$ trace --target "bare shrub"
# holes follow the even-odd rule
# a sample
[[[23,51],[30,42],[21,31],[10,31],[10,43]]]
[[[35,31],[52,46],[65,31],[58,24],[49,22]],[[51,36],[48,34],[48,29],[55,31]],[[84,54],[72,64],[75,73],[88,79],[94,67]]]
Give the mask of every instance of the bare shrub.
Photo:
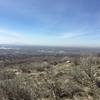
[[[0,89],[2,89],[5,94],[6,96],[7,94],[8,100],[37,100],[35,99],[39,97],[36,97],[36,96],[34,92],[35,87],[34,89],[33,86],[30,80],[27,80],[24,78],[19,77],[21,78],[11,79],[13,80],[8,80],[1,82],[0,83]]]
[[[81,57],[80,60],[80,65],[76,67],[74,67],[71,71],[71,75],[72,75],[74,80],[78,82],[78,84],[81,84],[82,86],[86,86],[90,88],[90,90],[88,94],[92,96],[94,96],[92,97],[96,100],[99,100],[100,99],[99,94],[100,96],[99,92],[100,93],[98,88],[96,84],[96,79],[95,74],[97,69],[96,68],[96,58],[92,56],[87,56],[89,57]]]
[[[8,70],[2,69],[4,70],[0,71],[0,80],[4,80],[11,79],[15,78],[15,72]]]

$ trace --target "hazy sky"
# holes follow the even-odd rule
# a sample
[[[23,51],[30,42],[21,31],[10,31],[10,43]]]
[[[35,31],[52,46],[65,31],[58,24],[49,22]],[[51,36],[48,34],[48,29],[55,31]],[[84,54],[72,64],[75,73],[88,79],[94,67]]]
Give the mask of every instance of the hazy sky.
[[[18,44],[47,45],[66,46],[100,46],[100,0],[0,0],[0,43]]]

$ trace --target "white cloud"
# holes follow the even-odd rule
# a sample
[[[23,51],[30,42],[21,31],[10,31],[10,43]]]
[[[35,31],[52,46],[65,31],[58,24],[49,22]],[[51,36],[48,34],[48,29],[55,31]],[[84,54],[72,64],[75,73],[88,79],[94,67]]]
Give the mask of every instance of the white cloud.
[[[6,44],[4,43],[8,44],[12,44],[19,43],[19,40],[16,38],[9,37],[7,36],[8,37],[2,36],[0,36],[0,44],[4,44],[2,43]]]
[[[13,44],[19,44],[23,42],[23,37],[22,33],[15,32],[10,30],[4,29],[0,29],[0,43],[4,43]]]
[[[10,35],[8,36],[20,37],[21,35],[21,33],[15,32],[10,30],[4,29],[0,29],[0,35],[8,35],[6,36]]]
[[[79,32],[73,33],[75,32],[70,33],[66,33],[68,32],[57,35],[59,36],[55,35],[50,35],[52,36],[48,35],[41,35],[33,33],[31,34],[22,33],[11,30],[3,29],[4,28],[0,29],[0,44],[6,43],[7,44],[27,44],[31,45],[29,44],[38,45],[72,45],[76,44],[75,41],[81,41],[76,43],[80,43],[82,41],[79,39],[82,39],[82,36],[87,35],[85,34],[89,34],[85,32],[81,33],[83,32]]]
[[[73,32],[71,33],[65,33],[61,34],[60,38],[66,38],[64,39],[68,38],[67,39],[79,37],[87,34],[88,33],[79,33],[75,32],[77,33]]]

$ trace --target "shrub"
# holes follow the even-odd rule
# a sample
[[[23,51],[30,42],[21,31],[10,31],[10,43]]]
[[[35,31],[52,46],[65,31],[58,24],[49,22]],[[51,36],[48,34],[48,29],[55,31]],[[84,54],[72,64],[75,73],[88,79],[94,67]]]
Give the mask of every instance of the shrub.
[[[20,78],[22,77],[10,80],[7,80],[0,83],[0,89],[2,89],[5,94],[8,98],[6,99],[11,100],[35,100],[37,98],[34,92],[34,87],[33,89],[32,84],[30,80],[26,80],[25,78]]]
[[[15,72],[8,70],[2,69],[4,70],[0,71],[0,80],[4,80],[11,79],[15,78]]]

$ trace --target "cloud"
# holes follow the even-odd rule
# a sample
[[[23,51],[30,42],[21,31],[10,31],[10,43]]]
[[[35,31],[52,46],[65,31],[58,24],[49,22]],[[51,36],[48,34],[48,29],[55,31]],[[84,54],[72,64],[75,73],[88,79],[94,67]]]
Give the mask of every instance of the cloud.
[[[76,33],[78,32],[74,33],[76,32],[73,32],[69,33],[64,33],[59,37],[62,38],[67,39],[80,37],[87,35],[89,33],[82,33],[84,32]]]
[[[18,39],[17,38],[13,38],[8,36],[4,37],[6,36],[0,36],[0,44],[16,44],[20,43]]]
[[[4,29],[0,29],[0,35],[2,35],[14,37],[20,37],[21,35],[21,33],[15,32],[10,30]]]
[[[13,44],[18,44],[22,43],[23,39],[23,37],[22,33],[15,32],[10,30],[4,29],[0,29],[0,43],[4,43]]]

